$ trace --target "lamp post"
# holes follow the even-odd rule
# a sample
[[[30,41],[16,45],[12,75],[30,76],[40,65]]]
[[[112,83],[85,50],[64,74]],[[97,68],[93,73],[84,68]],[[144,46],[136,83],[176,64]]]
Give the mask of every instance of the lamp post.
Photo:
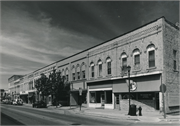
[[[130,74],[131,66],[127,66],[128,76],[128,83],[129,81],[128,85],[129,84],[128,88],[129,100],[129,110],[128,115],[131,115],[130,108]]]

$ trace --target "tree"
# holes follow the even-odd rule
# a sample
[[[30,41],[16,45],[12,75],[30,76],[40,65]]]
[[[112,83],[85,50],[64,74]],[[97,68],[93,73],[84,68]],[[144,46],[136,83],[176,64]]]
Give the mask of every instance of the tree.
[[[44,100],[44,96],[50,95],[49,94],[48,90],[47,92],[48,88],[48,82],[47,84],[48,78],[46,77],[47,76],[42,73],[41,76],[41,78],[37,79],[35,82],[35,87],[37,90],[37,92],[38,96],[41,91],[42,97],[43,99],[41,100]]]
[[[60,75],[62,74],[58,71],[57,73],[55,69],[54,69],[52,73],[51,72],[48,78],[45,76],[47,75],[41,74],[41,78],[39,78],[39,79],[35,81],[35,87],[37,90],[38,95],[41,91],[42,97],[43,95],[43,99],[44,101],[44,96],[47,96],[51,94],[52,98],[53,99],[56,106],[56,108],[58,103],[61,99],[61,101],[66,100],[69,102],[69,101],[68,97],[69,99],[70,86],[69,82],[65,82],[65,77]]]
[[[55,72],[55,69],[52,74],[52,94],[54,97],[54,101],[57,108],[57,103],[58,105],[59,101],[63,101],[65,100],[69,102],[69,98],[68,100],[69,95],[70,87],[68,83],[69,82],[65,82],[65,77],[60,75],[62,74],[58,71],[59,72]]]

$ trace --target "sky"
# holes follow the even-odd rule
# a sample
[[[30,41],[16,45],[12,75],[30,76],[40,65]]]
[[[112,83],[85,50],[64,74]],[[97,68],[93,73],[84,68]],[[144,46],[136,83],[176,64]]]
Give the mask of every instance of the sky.
[[[40,68],[84,50],[106,41],[132,30],[163,16],[169,21],[173,23],[179,22],[179,1],[114,1],[1,1],[1,17],[0,21],[1,25],[0,30],[1,35],[0,38],[0,89],[8,89],[8,78],[14,75],[23,75],[28,74]]]

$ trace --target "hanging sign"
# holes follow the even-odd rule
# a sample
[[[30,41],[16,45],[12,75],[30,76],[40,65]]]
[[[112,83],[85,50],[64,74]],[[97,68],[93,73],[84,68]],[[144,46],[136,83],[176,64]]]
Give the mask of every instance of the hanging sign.
[[[137,88],[137,83],[132,80],[130,80],[130,89],[131,91],[135,91]],[[127,79],[126,78],[126,82],[129,88],[129,80]]]

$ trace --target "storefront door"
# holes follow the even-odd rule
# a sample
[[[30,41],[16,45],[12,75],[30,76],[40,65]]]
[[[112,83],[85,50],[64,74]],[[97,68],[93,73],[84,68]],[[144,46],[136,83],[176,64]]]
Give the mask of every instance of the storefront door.
[[[104,106],[105,102],[105,99],[104,94],[101,94],[101,106]]]

